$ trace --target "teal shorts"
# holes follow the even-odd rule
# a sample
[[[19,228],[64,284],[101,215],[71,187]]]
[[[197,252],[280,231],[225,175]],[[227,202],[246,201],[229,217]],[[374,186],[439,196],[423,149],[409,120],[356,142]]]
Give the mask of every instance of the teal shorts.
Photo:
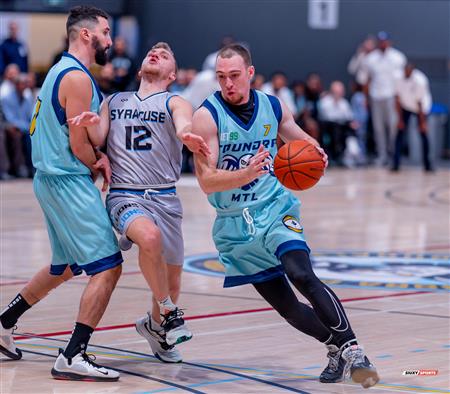
[[[51,266],[50,273],[54,275],[61,275],[69,264],[73,273],[77,275],[84,271],[90,276],[121,264],[123,260],[117,241],[99,191],[95,186],[89,175],[67,175],[59,176],[47,175],[37,172],[33,182],[34,190],[36,196],[44,213],[53,256]]]
[[[247,211],[219,212],[213,227],[213,237],[216,247],[219,252],[219,259],[225,268],[225,276],[224,287],[231,287],[245,284],[263,282],[285,274],[279,258],[285,253],[292,250],[304,250],[310,252],[304,236],[303,229],[300,223],[300,202],[288,191],[282,190],[275,198],[268,202],[251,207]]]

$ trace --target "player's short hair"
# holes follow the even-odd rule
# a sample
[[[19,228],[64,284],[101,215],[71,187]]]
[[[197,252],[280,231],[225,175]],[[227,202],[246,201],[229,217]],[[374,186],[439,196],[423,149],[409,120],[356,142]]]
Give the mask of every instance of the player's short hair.
[[[158,42],[154,45],[153,45],[151,49],[163,49],[167,51],[173,56],[175,63],[175,72],[179,71],[178,70],[177,62],[175,56],[175,55],[169,44],[165,42]]]
[[[241,44],[235,43],[228,45],[219,50],[217,57],[226,58],[231,58],[231,57],[236,55],[241,56],[244,61],[247,67],[248,67],[252,65],[252,61],[250,52],[246,47]]]
[[[66,24],[66,30],[69,41],[74,39],[76,34],[78,33],[81,28],[93,28],[98,22],[98,18],[101,17],[107,19],[109,18],[109,15],[104,11],[98,8],[91,6],[83,6],[85,5],[73,7],[69,12],[69,15]]]

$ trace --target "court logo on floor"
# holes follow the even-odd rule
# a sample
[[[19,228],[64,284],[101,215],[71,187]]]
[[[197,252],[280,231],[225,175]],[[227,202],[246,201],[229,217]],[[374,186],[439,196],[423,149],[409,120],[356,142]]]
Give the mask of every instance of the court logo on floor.
[[[319,251],[312,255],[314,270],[319,277],[327,284],[340,287],[361,287],[379,289],[419,290],[436,291],[450,291],[450,255],[438,254],[377,253],[373,252],[349,252]],[[186,258],[184,267],[185,271],[204,275],[222,277],[224,276],[224,268],[218,259],[217,253],[190,256]]]

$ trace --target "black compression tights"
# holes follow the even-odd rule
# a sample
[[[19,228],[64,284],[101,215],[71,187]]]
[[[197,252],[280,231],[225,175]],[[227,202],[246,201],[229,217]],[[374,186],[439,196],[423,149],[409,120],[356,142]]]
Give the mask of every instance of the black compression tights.
[[[300,292],[311,304],[316,315],[327,329],[331,332],[336,343],[339,347],[351,340],[355,340],[355,336],[339,299],[331,289],[318,279],[314,272],[307,252],[302,250],[294,250],[281,255],[281,261],[285,271],[289,279]]]

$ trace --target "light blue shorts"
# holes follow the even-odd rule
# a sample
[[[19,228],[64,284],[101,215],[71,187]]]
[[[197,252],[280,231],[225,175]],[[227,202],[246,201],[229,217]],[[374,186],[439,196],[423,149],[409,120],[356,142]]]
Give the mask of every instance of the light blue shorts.
[[[248,209],[247,213],[242,211],[227,213],[219,212],[213,227],[213,237],[216,247],[219,252],[219,259],[225,268],[225,276],[224,287],[229,287],[252,283],[263,282],[285,274],[279,259],[285,253],[292,250],[304,250],[310,252],[304,236],[303,229],[300,223],[300,202],[289,192],[284,190],[272,200]]]
[[[112,268],[124,262],[106,210],[103,204],[99,190],[96,188],[89,175],[69,175],[59,176],[47,175],[37,172],[33,184],[35,194],[44,213],[47,225],[48,233],[53,254],[50,273],[54,275],[62,275],[68,264],[75,275],[81,274],[83,269],[90,276]]]

